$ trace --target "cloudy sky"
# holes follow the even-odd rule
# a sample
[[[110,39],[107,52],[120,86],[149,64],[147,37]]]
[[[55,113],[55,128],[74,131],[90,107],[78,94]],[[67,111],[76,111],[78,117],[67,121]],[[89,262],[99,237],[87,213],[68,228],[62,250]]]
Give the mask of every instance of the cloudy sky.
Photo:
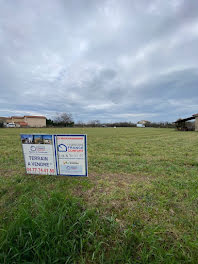
[[[72,114],[75,121],[86,121],[96,119],[103,121],[128,121],[135,122],[142,119],[153,121],[173,121],[178,118],[187,116],[198,112],[198,0],[192,0],[71,0],[0,0],[0,115],[4,116],[29,114],[44,115],[52,118],[59,112],[68,112]]]

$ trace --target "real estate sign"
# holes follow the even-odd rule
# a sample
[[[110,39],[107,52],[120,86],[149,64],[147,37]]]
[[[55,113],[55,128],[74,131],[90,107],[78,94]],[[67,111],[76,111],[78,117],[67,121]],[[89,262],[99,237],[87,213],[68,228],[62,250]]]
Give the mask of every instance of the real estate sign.
[[[57,135],[35,134],[21,134],[21,140],[25,163],[26,171],[29,174],[61,175],[76,176],[88,176],[87,154],[86,135]]]

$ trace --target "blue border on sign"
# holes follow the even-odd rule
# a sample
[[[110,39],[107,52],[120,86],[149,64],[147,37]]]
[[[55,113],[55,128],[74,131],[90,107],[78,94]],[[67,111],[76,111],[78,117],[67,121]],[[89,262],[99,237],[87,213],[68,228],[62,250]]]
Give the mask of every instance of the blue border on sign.
[[[85,145],[85,161],[86,165],[85,163],[86,172],[85,176],[88,176],[88,166],[87,153],[87,137],[88,136],[84,135]]]
[[[85,174],[81,175],[77,174],[79,175],[62,174],[61,175],[58,171],[57,174],[57,175],[64,176],[77,177],[75,176],[86,177],[88,176],[88,169],[87,154],[87,135],[83,134],[57,134],[53,136],[55,137],[54,138],[58,136],[71,136],[76,137],[80,136],[84,137],[85,149]],[[56,161],[57,163],[57,155],[55,151]]]
[[[54,148],[55,156],[56,170],[56,175],[58,175],[58,170],[57,159],[56,146],[56,142],[55,135],[53,135],[54,139]]]

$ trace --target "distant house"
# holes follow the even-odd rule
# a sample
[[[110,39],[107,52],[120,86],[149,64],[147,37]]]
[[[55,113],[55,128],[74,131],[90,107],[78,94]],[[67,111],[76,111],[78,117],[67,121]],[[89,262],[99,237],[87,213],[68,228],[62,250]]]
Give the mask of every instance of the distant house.
[[[147,125],[145,124],[150,123],[149,121],[145,120],[140,120],[142,121],[138,121],[137,124]]]
[[[30,127],[46,127],[46,117],[44,116],[24,116],[24,120],[28,125]]]
[[[18,123],[19,127],[23,128],[24,127],[28,127],[28,123],[26,122],[20,122]]]
[[[136,126],[139,127],[145,127],[147,123],[151,123],[149,121],[145,120],[140,120],[142,121],[138,121]]]
[[[15,124],[16,127],[46,127],[46,117],[44,116],[12,116],[10,117],[4,117],[0,118],[3,119],[5,124],[11,123]]]
[[[136,126],[139,127],[144,128],[146,126],[142,124],[138,124],[138,122]]]

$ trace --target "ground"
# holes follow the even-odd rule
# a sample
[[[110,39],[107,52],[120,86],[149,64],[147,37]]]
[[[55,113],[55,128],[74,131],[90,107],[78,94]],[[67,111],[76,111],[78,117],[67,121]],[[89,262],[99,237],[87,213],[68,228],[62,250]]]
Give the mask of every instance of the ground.
[[[12,128],[8,129],[0,129],[0,215],[0,263],[197,263],[198,255],[198,132],[179,132],[172,129],[132,128],[75,128],[21,129]],[[41,133],[39,132],[57,134],[77,134],[82,133],[88,135],[88,158],[89,174],[88,178],[80,177],[44,176],[25,175],[25,171],[20,138],[20,133]]]

